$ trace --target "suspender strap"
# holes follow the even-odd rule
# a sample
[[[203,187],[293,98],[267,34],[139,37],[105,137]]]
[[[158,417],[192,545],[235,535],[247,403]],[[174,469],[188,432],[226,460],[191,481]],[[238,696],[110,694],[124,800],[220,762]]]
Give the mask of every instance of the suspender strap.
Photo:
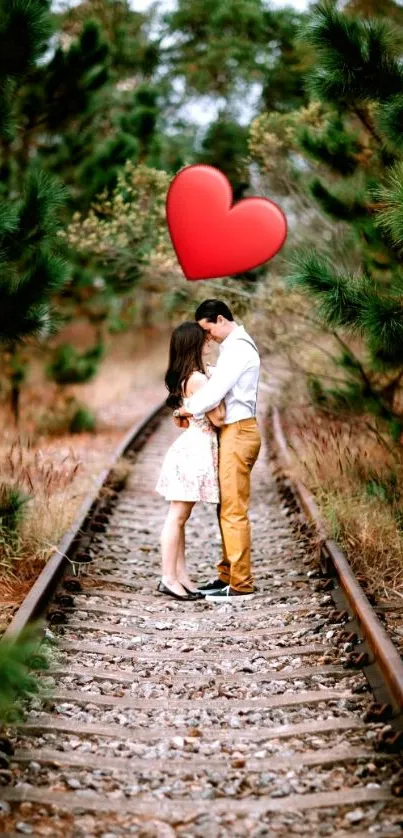
[[[238,341],[242,341],[247,343],[253,347],[258,354],[259,354],[257,347],[253,340],[250,338],[237,338]]]
[[[247,343],[252,346],[257,353],[259,358],[260,358],[258,350],[253,340],[248,336],[249,337],[245,337],[237,338],[237,340],[246,342]],[[258,381],[257,384],[255,398],[253,405],[253,411],[256,416],[257,399],[258,385]]]

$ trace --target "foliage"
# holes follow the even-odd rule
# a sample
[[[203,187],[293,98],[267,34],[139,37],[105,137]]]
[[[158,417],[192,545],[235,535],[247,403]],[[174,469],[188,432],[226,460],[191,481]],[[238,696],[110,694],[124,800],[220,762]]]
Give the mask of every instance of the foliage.
[[[44,53],[48,39],[51,33],[51,21],[48,12],[49,2],[38,0],[28,3],[24,0],[15,0],[11,3],[6,0],[1,0],[0,9],[0,82],[2,92],[0,114],[0,136],[3,146],[13,139],[17,124],[15,117],[15,95],[23,79],[35,65],[37,61]],[[7,170],[7,161],[2,159],[2,176]],[[20,48],[15,48],[18,43]]]
[[[55,321],[51,298],[65,283],[67,275],[67,266],[58,252],[56,234],[59,228],[58,211],[64,201],[64,189],[46,174],[33,168],[27,175],[22,196],[19,200],[4,201],[0,214],[1,305],[0,312],[0,340],[5,344],[14,343],[31,336],[40,337],[48,336],[54,328]]]
[[[149,267],[158,261],[162,268],[166,262],[168,268],[175,264],[175,258],[169,240],[165,219],[165,201],[170,179],[167,173],[143,165],[137,167],[130,160],[119,174],[117,186],[110,197],[105,194],[101,195],[86,217],[76,214],[66,233],[68,242],[71,247],[88,254],[105,269],[105,279],[108,288],[116,294],[126,294],[131,292]]]
[[[151,86],[143,84],[138,87],[133,96],[126,104],[122,103],[120,116],[114,119],[114,131],[105,141],[97,145],[92,155],[87,156],[79,169],[78,176],[80,181],[85,187],[87,196],[93,198],[103,190],[111,191],[116,185],[119,172],[128,159],[133,162],[140,161],[144,163],[158,164],[160,159],[160,142],[157,136],[158,109],[157,105],[158,91]]]
[[[210,125],[203,139],[200,152],[197,156],[197,161],[220,169],[226,176],[231,184],[235,201],[241,199],[245,191],[250,186],[247,156],[248,149],[247,142],[247,129],[233,121],[222,117]]]
[[[52,360],[47,369],[48,375],[51,379],[59,384],[70,384],[83,383],[92,379],[98,370],[99,364],[104,354],[104,347],[101,343],[81,353],[74,346],[67,344],[60,344],[56,349]]]
[[[18,343],[32,337],[44,339],[55,329],[56,321],[53,306],[53,297],[67,281],[67,266],[60,254],[56,236],[60,223],[60,212],[65,200],[65,192],[62,185],[19,150],[26,147],[26,120],[22,121],[18,108],[20,93],[29,74],[34,73],[38,61],[43,55],[51,30],[48,4],[42,0],[13,0],[13,3],[0,2],[0,89],[2,93],[0,104],[0,168],[1,172],[0,211],[0,346],[5,352],[5,371],[11,385],[11,404],[15,420],[19,418],[19,394],[26,366],[18,356]],[[16,38],[20,48],[15,48]]]
[[[179,0],[175,10],[165,15],[166,33],[174,43],[164,53],[171,73],[184,80],[188,96],[193,93],[217,96],[232,101],[243,95],[247,97],[252,85],[261,84],[263,88],[263,98],[267,107],[282,110],[300,104],[304,96],[301,84],[301,70],[305,60],[305,51],[303,46],[295,44],[296,25],[301,15],[291,9],[269,10],[262,0]]]
[[[403,543],[403,504],[402,487],[403,471],[402,448],[391,448],[382,437],[361,417],[352,415],[346,422],[321,410],[295,406],[289,409],[287,417],[288,437],[299,458],[294,463],[297,474],[315,495],[321,512],[333,535],[344,548],[355,571],[366,578],[369,591],[378,596],[387,597],[403,591],[403,572],[401,559]]]
[[[288,280],[315,303],[314,315],[344,348],[339,363],[343,369],[346,386],[326,392],[333,408],[369,412],[387,419],[392,424],[402,415],[397,393],[402,373],[403,310],[401,304],[402,282],[399,217],[403,217],[401,207],[401,127],[403,73],[400,60],[403,49],[402,37],[382,18],[361,17],[337,9],[334,3],[319,4],[301,27],[298,37],[313,50],[315,61],[306,78],[306,88],[310,98],[309,106],[287,115],[264,114],[253,123],[250,138],[250,148],[261,169],[287,192],[292,174],[304,198],[314,202],[322,217],[348,236],[353,246],[344,250],[338,263],[326,240],[296,249],[288,261]],[[358,357],[348,346],[348,340],[363,341],[363,350]],[[282,164],[282,175],[276,175]]]
[[[12,538],[22,519],[25,505],[30,498],[22,492],[19,487],[5,483],[0,483],[0,531],[3,537],[8,539]]]
[[[160,56],[158,41],[150,41],[147,31],[148,16],[135,10],[129,0],[84,0],[86,1],[68,7],[59,13],[59,25],[67,39],[76,39],[88,19],[95,21],[104,33],[109,47],[111,70],[115,79],[130,78],[133,74],[144,75],[149,78],[158,66]]]
[[[35,674],[35,670],[47,669],[47,656],[43,646],[39,649],[39,630],[37,626],[30,626],[16,638],[2,639],[0,643],[0,725],[22,720],[23,714],[23,706],[25,701],[39,692],[39,681]]]
[[[88,408],[82,406],[77,409],[72,418],[69,426],[69,430],[71,434],[94,432],[96,427],[96,421],[94,415]]]

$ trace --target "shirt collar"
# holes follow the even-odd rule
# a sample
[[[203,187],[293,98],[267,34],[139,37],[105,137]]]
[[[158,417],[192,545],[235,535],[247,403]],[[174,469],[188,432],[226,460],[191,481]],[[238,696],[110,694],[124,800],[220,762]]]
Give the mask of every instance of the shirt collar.
[[[220,345],[220,351],[227,347],[232,341],[240,338],[245,332],[244,325],[237,325],[237,327],[229,333],[229,334]]]

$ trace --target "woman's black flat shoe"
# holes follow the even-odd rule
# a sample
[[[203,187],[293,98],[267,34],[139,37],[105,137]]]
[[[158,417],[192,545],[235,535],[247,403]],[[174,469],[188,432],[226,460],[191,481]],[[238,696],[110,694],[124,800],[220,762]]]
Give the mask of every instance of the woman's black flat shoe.
[[[161,593],[169,596],[177,600],[184,601],[193,601],[197,597],[192,594],[187,594],[186,596],[182,596],[177,594],[173,591],[169,589],[165,584],[160,581],[157,587],[157,591]]]
[[[186,590],[188,594],[192,596],[192,598],[196,600],[203,599],[205,598],[203,594],[196,590],[197,591],[192,591],[186,587],[183,583],[181,583],[183,588]]]

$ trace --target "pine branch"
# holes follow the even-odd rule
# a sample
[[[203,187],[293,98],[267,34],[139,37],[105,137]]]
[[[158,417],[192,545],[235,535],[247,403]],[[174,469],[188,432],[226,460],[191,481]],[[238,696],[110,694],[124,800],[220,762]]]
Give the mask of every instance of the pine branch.
[[[403,162],[398,162],[387,174],[386,183],[374,191],[377,198],[381,203],[383,207],[378,214],[375,220],[376,225],[385,230],[391,237],[396,246],[403,247]]]
[[[379,294],[367,300],[361,315],[362,325],[368,340],[371,350],[375,357],[379,355],[380,361],[384,357],[388,364],[396,363],[400,365],[403,351],[403,307],[400,299]]]
[[[399,94],[392,97],[385,102],[380,104],[376,116],[376,121],[380,129],[389,141],[400,151],[403,149],[403,95]]]
[[[403,377],[403,369],[398,372],[398,374],[382,388],[379,391],[380,395],[393,405],[394,398],[396,391],[400,384]]]
[[[374,434],[378,441],[392,456],[395,462],[399,462],[400,458],[399,454],[390,446],[382,435],[375,426],[371,425],[371,423],[365,420],[364,424],[368,429],[368,430]]]
[[[330,170],[345,175],[352,175],[358,167],[358,155],[362,148],[358,136],[350,135],[344,128],[341,118],[337,115],[319,135],[314,133],[305,127],[297,131],[297,142],[313,159],[318,160],[328,166]]]
[[[25,75],[36,63],[43,53],[52,32],[51,20],[48,9],[41,0],[1,0],[0,5],[0,79],[14,78],[19,79]]]
[[[60,227],[59,210],[64,206],[67,196],[67,191],[54,176],[50,176],[47,172],[34,168],[29,171],[26,177],[23,196],[20,207],[19,228],[19,236],[23,236],[25,247],[39,244],[44,241],[47,237],[55,235]]]
[[[354,183],[347,184],[342,182],[331,190],[319,178],[315,178],[310,182],[309,186],[311,194],[321,206],[324,212],[341,221],[352,221],[367,217],[367,207],[364,201],[364,196]]]
[[[384,101],[394,94],[400,93],[403,85],[403,76],[398,56],[395,52],[396,37],[393,30],[386,21],[378,19],[366,20],[338,11],[333,3],[326,3],[316,7],[306,25],[302,27],[299,35],[300,39],[312,45],[317,55],[317,61],[313,70],[307,75],[307,87],[313,98],[343,106],[352,106],[376,99]]]
[[[319,315],[328,327],[341,326],[358,329],[359,325],[364,296],[364,290],[362,284],[349,275],[342,276],[335,273],[329,261],[312,249],[305,249],[297,252],[289,263],[292,270],[286,279],[292,286],[296,286],[318,300],[318,311]]]
[[[373,393],[372,384],[362,364],[356,355],[352,351],[348,345],[345,341],[339,334],[336,330],[332,330],[332,334],[345,353],[353,360],[355,368],[359,371],[362,380],[369,392]]]
[[[373,121],[370,117],[367,108],[363,105],[355,104],[352,108],[352,110],[361,122],[368,132],[373,138],[379,146],[384,146],[384,140],[382,136],[377,132],[375,125]]]

